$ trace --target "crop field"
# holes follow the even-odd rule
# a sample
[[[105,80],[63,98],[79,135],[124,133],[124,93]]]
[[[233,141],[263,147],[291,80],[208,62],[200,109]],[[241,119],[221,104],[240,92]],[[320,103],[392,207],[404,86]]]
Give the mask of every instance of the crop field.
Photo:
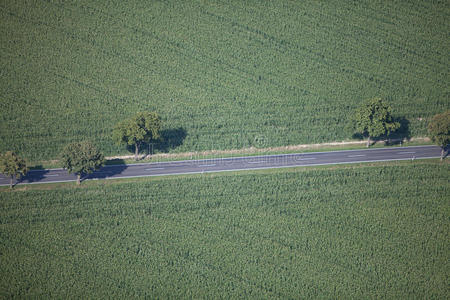
[[[222,174],[111,182],[87,182],[78,189],[69,184],[50,191],[43,186],[42,190],[0,191],[0,297],[109,298],[147,297],[152,298],[237,298],[356,299],[393,298],[445,299],[449,296],[450,256],[450,233],[449,164],[430,162],[387,163],[383,165],[263,171],[235,174]]]
[[[54,159],[66,143],[86,138],[94,140],[106,155],[127,153],[125,147],[114,146],[110,137],[112,127],[119,121],[143,110],[155,110],[163,117],[165,142],[157,146],[156,151],[182,151],[287,145],[348,139],[353,135],[346,126],[350,113],[362,100],[378,96],[387,99],[392,105],[396,116],[404,119],[411,135],[425,135],[427,119],[450,108],[449,91],[449,25],[450,5],[448,1],[292,1],[92,1],[87,0],[69,1],[2,0],[0,7],[0,151],[15,150],[32,161]]]

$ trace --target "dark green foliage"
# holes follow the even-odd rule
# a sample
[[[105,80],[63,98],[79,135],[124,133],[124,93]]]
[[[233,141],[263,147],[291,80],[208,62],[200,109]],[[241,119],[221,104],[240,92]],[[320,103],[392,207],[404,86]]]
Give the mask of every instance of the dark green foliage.
[[[0,155],[0,173],[10,177],[10,190],[14,186],[12,185],[13,178],[20,178],[25,175],[28,171],[27,165],[25,160],[19,157],[18,155],[11,151],[7,151],[6,153]]]
[[[75,140],[93,139],[105,155],[126,154],[128,150],[111,142],[111,130],[117,123],[140,111],[158,111],[166,129],[184,128],[186,135],[183,143],[170,151],[242,148],[258,145],[259,137],[264,137],[267,147],[297,144],[346,140],[351,133],[345,129],[349,115],[365,99],[379,96],[391,103],[395,116],[408,119],[411,136],[426,135],[427,124],[433,115],[450,109],[448,94],[450,56],[448,52],[448,19],[450,8],[447,1],[392,1],[388,0],[332,1],[189,1],[46,1],[2,0],[0,6],[0,153],[13,144],[16,152],[30,160],[54,159],[64,145]]]
[[[257,172],[253,174],[209,175],[86,185],[82,189],[64,188],[53,190],[0,192],[0,289],[3,298],[77,298],[106,299],[155,298],[230,299],[242,298],[265,299],[410,299],[445,299],[450,293],[448,282],[450,274],[450,244],[449,165],[431,162],[416,162],[394,166],[341,168],[336,170],[322,169]]]
[[[117,124],[113,131],[112,138],[117,144],[135,145],[135,161],[138,158],[139,148],[142,143],[148,143],[152,141],[155,141],[160,138],[161,121],[157,113],[153,112],[139,112],[134,116]]]
[[[436,144],[442,148],[441,155],[441,160],[443,160],[445,149],[450,143],[450,110],[440,114],[435,115],[430,122],[428,127],[428,131],[431,138]]]
[[[392,110],[389,104],[380,98],[374,98],[366,101],[356,110],[353,117],[355,124],[355,128],[358,133],[360,133],[368,138],[367,147],[369,147],[371,138],[376,138],[384,135],[388,135],[396,130],[400,127],[399,123],[394,121],[392,115]]]
[[[69,173],[73,173],[77,174],[77,184],[80,184],[80,179],[81,175],[85,174],[89,174],[103,166],[105,162],[105,158],[103,154],[97,150],[97,149],[92,143],[87,141],[81,142],[76,142],[68,144],[63,150],[60,155],[61,163],[63,168],[67,169]]]

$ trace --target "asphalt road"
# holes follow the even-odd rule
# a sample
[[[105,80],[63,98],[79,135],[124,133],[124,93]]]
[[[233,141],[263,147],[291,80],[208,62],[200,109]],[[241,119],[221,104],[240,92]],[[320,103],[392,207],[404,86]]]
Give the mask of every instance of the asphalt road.
[[[376,148],[371,149],[291,154],[259,156],[243,157],[221,158],[197,160],[121,165],[114,165],[106,166],[97,171],[82,178],[82,180],[91,180],[138,177],[201,173],[244,170],[307,166],[354,163],[399,160],[408,160],[440,157],[440,148],[436,146],[416,146],[410,147]],[[26,176],[14,184],[27,184],[76,181],[76,176],[72,174],[68,174],[66,170],[60,169],[45,169],[43,170],[31,170]],[[0,173],[0,185],[9,185],[9,179]]]

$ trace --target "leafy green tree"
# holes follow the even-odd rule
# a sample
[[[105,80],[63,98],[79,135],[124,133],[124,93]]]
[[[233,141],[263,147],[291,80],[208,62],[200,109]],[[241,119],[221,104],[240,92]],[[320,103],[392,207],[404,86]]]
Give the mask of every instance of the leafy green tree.
[[[98,151],[96,147],[91,143],[87,141],[77,142],[71,143],[66,146],[61,153],[61,159],[63,166],[63,168],[67,169],[69,173],[73,173],[77,174],[77,185],[80,185],[81,174],[89,174],[104,165],[105,161],[104,155]]]
[[[400,123],[394,121],[391,114],[392,110],[388,103],[379,98],[374,98],[366,101],[358,108],[356,110],[354,116],[354,123],[356,131],[367,137],[367,147],[369,147],[371,143],[371,138],[375,138],[384,135],[388,135],[400,128]]]
[[[10,190],[13,186],[13,179],[15,178],[19,179],[20,177],[25,175],[28,171],[25,160],[21,158],[12,151],[8,151],[0,156],[0,173],[10,177]]]
[[[153,140],[157,140],[160,136],[161,122],[159,117],[157,113],[153,112],[141,112],[136,114],[136,115],[117,124],[113,131],[112,137],[114,141],[118,144],[126,144],[135,146],[135,160],[139,159],[138,158],[139,149],[142,143],[146,142],[148,143]]]
[[[444,158],[445,150],[450,143],[450,110],[440,114],[434,116],[428,126],[429,135],[432,140],[436,144],[441,147],[441,162]]]

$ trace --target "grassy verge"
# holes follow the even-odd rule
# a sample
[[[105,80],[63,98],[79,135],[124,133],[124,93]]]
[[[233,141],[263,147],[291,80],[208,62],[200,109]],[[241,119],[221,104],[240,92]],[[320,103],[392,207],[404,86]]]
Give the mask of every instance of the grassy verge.
[[[178,153],[164,154],[158,154],[147,156],[143,156],[137,161],[131,156],[112,157],[108,158],[106,164],[109,165],[158,162],[205,159],[250,156],[282,154],[330,151],[365,149],[365,143],[357,141],[349,141],[351,142],[332,143],[303,145],[298,145],[273,148],[264,148],[260,149],[256,148],[239,149],[223,151],[214,150],[199,152]],[[379,142],[371,146],[373,148],[410,146],[431,145],[430,141],[426,138],[416,138],[409,141],[405,141],[400,144],[387,145],[383,142]],[[31,164],[30,169],[57,168],[62,167],[56,159],[52,161],[44,161]]]
[[[174,178],[186,179],[187,178],[206,178],[220,176],[236,176],[262,174],[274,174],[305,171],[306,172],[314,170],[330,170],[368,168],[388,167],[418,165],[426,165],[430,164],[443,165],[449,165],[450,161],[447,159],[442,162],[437,158],[429,159],[417,159],[413,161],[408,160],[373,162],[355,163],[328,165],[317,165],[279,168],[261,169],[231,171],[198,173],[140,177],[123,178],[119,178],[103,180],[85,180],[79,187],[73,182],[64,182],[33,184],[27,184],[15,186],[13,191],[51,190],[58,189],[79,189],[113,184],[146,182],[150,181]],[[9,186],[0,186],[0,191],[9,191]]]

